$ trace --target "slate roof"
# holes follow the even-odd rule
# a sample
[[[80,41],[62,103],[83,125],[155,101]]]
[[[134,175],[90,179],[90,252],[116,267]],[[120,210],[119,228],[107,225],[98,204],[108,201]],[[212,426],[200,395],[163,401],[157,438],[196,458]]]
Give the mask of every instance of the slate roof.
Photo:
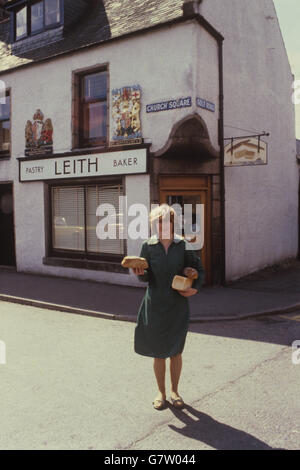
[[[296,139],[296,150],[297,158],[300,159],[300,140],[298,139]]]
[[[142,30],[183,16],[183,8],[184,0],[75,0],[64,0],[64,9],[65,23],[63,37],[55,42],[23,52],[13,53],[9,40],[10,18],[0,21],[0,73],[27,63],[39,61],[69,51],[76,50],[84,46],[105,41],[136,31]],[[7,0],[6,5],[13,4],[14,0]]]

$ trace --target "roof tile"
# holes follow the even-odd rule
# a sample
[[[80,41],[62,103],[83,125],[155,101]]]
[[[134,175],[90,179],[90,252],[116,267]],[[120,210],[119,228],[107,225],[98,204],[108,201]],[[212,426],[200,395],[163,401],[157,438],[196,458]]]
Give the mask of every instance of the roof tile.
[[[182,7],[185,0],[77,0],[65,0],[65,24],[63,37],[50,44],[28,50],[14,52],[9,41],[9,19],[0,22],[0,73],[27,63],[34,62],[69,51],[76,50],[84,46],[105,41],[117,37],[177,18],[183,15]],[[6,1],[10,4],[12,0]]]

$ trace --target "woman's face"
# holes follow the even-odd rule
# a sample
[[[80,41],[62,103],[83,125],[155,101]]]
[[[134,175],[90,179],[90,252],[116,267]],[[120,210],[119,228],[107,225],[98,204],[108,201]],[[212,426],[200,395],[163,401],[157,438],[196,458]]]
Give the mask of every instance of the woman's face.
[[[167,217],[166,219],[159,219],[157,223],[157,227],[159,236],[159,238],[164,239],[172,239],[173,237],[173,225],[171,221],[168,221]]]

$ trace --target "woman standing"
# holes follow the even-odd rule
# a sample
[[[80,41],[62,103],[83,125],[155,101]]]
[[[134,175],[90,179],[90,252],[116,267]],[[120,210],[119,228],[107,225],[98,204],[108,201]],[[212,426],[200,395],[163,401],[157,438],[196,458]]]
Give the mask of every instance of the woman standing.
[[[149,266],[147,270],[136,268],[132,271],[138,276],[139,280],[148,282],[148,286],[138,312],[137,324],[135,328],[134,341],[134,349],[136,353],[154,358],[154,370],[158,388],[158,394],[153,403],[155,409],[163,409],[166,404],[165,375],[166,367],[166,358],[170,357],[171,392],[170,398],[174,407],[182,408],[184,403],[178,392],[178,385],[182,367],[182,354],[188,329],[190,311],[188,297],[195,295],[203,284],[205,272],[201,260],[183,237],[174,233],[174,229],[176,213],[168,204],[162,204],[149,213],[151,226],[156,228],[156,234],[143,242],[140,255],[146,259]],[[174,275],[186,275],[186,267],[195,269],[198,273],[198,278],[193,281],[193,286],[185,291],[176,291],[171,287]]]

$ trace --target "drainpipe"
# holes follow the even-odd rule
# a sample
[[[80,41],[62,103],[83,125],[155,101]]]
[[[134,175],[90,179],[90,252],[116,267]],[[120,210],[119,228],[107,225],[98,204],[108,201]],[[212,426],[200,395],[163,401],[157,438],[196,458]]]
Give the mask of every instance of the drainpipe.
[[[218,131],[218,135],[220,151],[220,165],[219,169],[220,179],[220,189],[221,223],[221,252],[220,256],[221,274],[221,284],[226,285],[225,276],[226,278],[225,251],[225,188],[224,165],[224,86],[223,63],[223,42],[224,38],[220,32],[215,29],[213,25],[208,22],[200,13],[202,0],[185,0],[182,7],[183,15],[186,19],[196,19],[200,25],[204,28],[216,39],[218,46],[219,78],[219,108]]]
[[[225,242],[225,187],[224,164],[224,85],[223,62],[223,40],[218,40],[219,50],[219,135],[220,157],[220,191],[221,213],[221,281],[222,285],[226,285],[226,273],[225,269],[226,265],[225,250],[226,247]]]

